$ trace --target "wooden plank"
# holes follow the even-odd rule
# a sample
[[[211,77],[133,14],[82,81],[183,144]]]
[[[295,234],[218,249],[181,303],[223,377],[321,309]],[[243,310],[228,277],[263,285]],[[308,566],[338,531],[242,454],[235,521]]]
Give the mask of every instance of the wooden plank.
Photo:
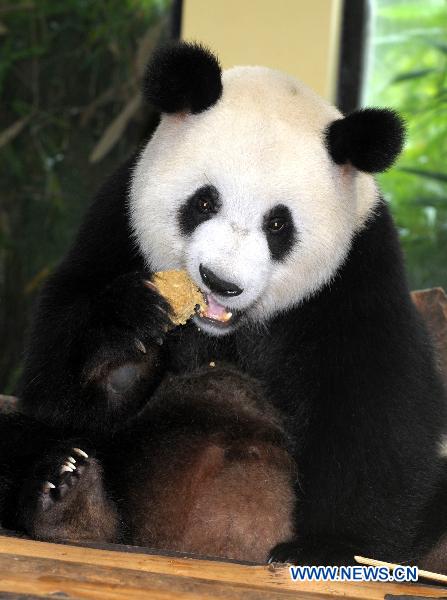
[[[176,598],[187,600],[210,600],[216,598],[223,600],[239,599],[250,600],[285,600],[297,597],[294,592],[266,591],[224,582],[205,581],[178,576],[144,572],[113,567],[105,567],[58,560],[0,554],[0,589],[22,594],[27,593],[50,595],[54,598],[55,594],[68,594],[70,598],[92,598],[97,599],[108,598],[117,599],[152,598],[156,600],[172,600]],[[315,595],[305,594],[299,596],[305,600],[315,600]]]
[[[30,559],[48,560],[47,569],[57,569],[60,563],[64,563],[64,568],[68,569],[67,564],[74,564],[73,586],[67,585],[67,594],[85,594],[78,597],[107,598],[118,598],[122,591],[117,588],[118,582],[111,583],[115,572],[122,576],[123,571],[130,571],[133,584],[129,589],[134,596],[127,594],[129,598],[138,597],[139,590],[135,583],[144,574],[150,574],[156,578],[151,580],[153,587],[157,577],[168,577],[186,580],[190,587],[198,583],[220,585],[213,589],[211,597],[248,598],[256,592],[259,598],[275,598],[276,592],[287,598],[293,591],[293,598],[321,598],[331,596],[341,596],[347,599],[382,600],[386,594],[402,596],[447,597],[447,588],[415,584],[401,584],[393,583],[381,584],[366,582],[294,582],[290,579],[288,567],[284,565],[271,565],[249,566],[237,564],[188,558],[178,558],[101,550],[5,537],[0,537],[0,559],[7,560],[1,553],[12,555],[22,565],[14,579],[1,579],[0,590],[9,591],[18,576],[23,583],[22,592],[36,592],[32,588],[32,574],[21,573]],[[111,571],[104,583],[87,580],[79,581],[89,567],[104,567]],[[150,598],[189,598],[189,595],[165,596],[169,592],[159,586]],[[198,586],[190,597],[206,598],[207,588],[202,587],[202,596],[197,594]],[[1,572],[3,577],[8,576],[9,562]],[[53,585],[54,581],[44,577],[41,581]],[[116,595],[105,597],[105,590]],[[28,561],[20,562],[20,557],[26,557]],[[225,596],[225,590],[233,595]],[[41,591],[47,594],[48,587]],[[85,595],[95,592],[96,596]],[[170,586],[174,579],[169,579]],[[267,595],[259,595],[263,591]]]

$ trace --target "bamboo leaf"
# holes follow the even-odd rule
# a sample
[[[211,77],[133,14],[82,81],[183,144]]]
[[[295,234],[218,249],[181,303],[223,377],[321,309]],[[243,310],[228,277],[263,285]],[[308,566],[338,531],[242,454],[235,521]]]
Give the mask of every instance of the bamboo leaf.
[[[26,285],[23,292],[27,295],[34,293],[45,279],[49,276],[51,270],[49,266],[45,266],[36,274],[34,276]]]
[[[138,42],[137,51],[134,60],[134,66],[137,78],[141,79],[144,74],[148,60],[162,33],[166,26],[166,18],[162,18],[154,25],[149,28],[144,35]]]
[[[406,72],[399,74],[391,80],[391,84],[399,83],[410,80],[424,77],[431,74],[440,72],[439,69],[429,68],[423,69],[418,69],[411,71]]]
[[[424,41],[429,45],[437,49],[443,53],[443,54],[447,54],[447,43],[434,40],[429,40],[431,39],[424,38]]]
[[[402,171],[406,173],[415,175],[421,177],[431,179],[445,183],[447,183],[447,173],[442,173],[430,171],[426,171],[421,169],[409,167],[397,167],[397,170]]]
[[[18,120],[13,123],[12,125],[0,132],[0,148],[4,146],[9,143],[18,136],[30,120],[31,116],[32,115],[28,115],[28,116]]]
[[[106,129],[91,153],[89,157],[89,162],[94,163],[99,162],[105,156],[106,156],[119,140],[126,129],[129,122],[140,107],[141,103],[141,95],[137,95],[130,100],[119,114],[110,124]]]

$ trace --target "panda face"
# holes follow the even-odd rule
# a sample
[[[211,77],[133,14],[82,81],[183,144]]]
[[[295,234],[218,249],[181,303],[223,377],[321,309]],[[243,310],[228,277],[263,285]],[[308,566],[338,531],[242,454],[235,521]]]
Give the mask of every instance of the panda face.
[[[348,166],[339,167],[331,160],[324,142],[323,132],[329,123],[340,116],[339,112],[296,81],[278,72],[258,67],[239,67],[223,74],[223,95],[215,106],[199,114],[164,115],[158,128],[139,158],[133,176],[129,207],[135,238],[151,270],[185,269],[206,295],[208,303],[207,317],[194,316],[198,326],[213,336],[228,333],[243,321],[257,324],[293,306],[322,287],[334,275],[348,253],[353,235],[363,226],[378,197],[373,178]]]
[[[186,268],[191,275],[196,274],[195,280],[206,294],[208,309],[216,317],[225,317],[230,311],[232,316],[228,321],[196,317],[196,322],[201,322],[205,330],[220,333],[224,333],[233,328],[244,312],[254,306],[263,292],[275,263],[285,260],[296,242],[296,230],[291,212],[287,206],[278,204],[269,208],[262,214],[256,214],[254,210],[242,215],[237,202],[225,201],[215,186],[208,184],[196,190],[184,203],[178,211],[178,220],[181,233],[189,239],[186,257]],[[223,313],[222,307],[230,309]]]

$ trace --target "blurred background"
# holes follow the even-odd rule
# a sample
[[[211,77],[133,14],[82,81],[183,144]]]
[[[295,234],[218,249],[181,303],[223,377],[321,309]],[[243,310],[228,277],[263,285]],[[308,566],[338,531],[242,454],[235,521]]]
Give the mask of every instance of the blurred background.
[[[392,106],[404,116],[409,127],[406,148],[396,167],[378,178],[398,224],[412,289],[447,285],[447,0],[275,0],[87,0],[0,0],[0,393],[12,393],[20,375],[24,337],[36,293],[71,241],[87,204],[106,176],[149,136],[157,122],[157,116],[140,101],[139,87],[144,67],[154,47],[168,37],[202,40],[218,53],[225,68],[237,64],[263,64],[286,71],[299,78],[347,112],[364,105]]]

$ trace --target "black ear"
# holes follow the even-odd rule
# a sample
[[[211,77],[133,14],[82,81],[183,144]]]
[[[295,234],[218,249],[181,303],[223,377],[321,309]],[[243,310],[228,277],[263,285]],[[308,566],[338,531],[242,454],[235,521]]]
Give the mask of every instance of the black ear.
[[[187,111],[193,113],[199,113],[210,107],[218,101],[222,93],[221,70],[218,60],[208,49],[198,44],[182,42],[177,42],[164,45],[155,51],[146,71],[143,92],[146,99],[162,112],[173,113]]]
[[[328,150],[335,163],[340,164],[350,163],[359,170],[372,173],[384,171],[391,166],[401,151],[405,137],[405,130],[403,122],[394,111],[387,109],[370,108],[356,111],[344,118],[335,121],[330,124],[325,133]]]

